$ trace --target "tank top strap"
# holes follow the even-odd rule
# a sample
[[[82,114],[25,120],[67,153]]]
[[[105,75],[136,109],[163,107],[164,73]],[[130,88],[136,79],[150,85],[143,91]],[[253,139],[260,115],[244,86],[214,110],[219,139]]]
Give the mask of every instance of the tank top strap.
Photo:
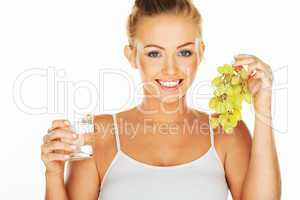
[[[210,124],[210,120],[209,122],[210,134],[211,147],[212,146],[214,149],[214,132],[211,125]],[[208,116],[209,114],[209,120],[211,119],[211,115],[209,112]]]
[[[113,125],[115,138],[117,147],[117,151],[120,151],[120,143],[119,132],[117,122],[117,118],[115,113],[112,115],[113,119]]]

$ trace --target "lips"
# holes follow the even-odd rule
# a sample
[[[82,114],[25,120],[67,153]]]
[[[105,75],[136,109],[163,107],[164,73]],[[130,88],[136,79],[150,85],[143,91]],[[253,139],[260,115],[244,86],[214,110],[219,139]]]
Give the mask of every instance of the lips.
[[[159,85],[162,89],[167,90],[172,90],[176,89],[180,86],[184,79],[175,79],[169,80],[155,79],[155,80]]]

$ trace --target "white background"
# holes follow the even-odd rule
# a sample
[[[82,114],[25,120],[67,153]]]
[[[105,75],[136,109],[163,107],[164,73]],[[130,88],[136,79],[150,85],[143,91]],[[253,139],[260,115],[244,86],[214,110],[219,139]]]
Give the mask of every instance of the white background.
[[[1,0],[0,5],[0,20],[1,112],[1,131],[0,150],[1,154],[0,177],[0,199],[44,199],[44,167],[40,157],[40,147],[42,138],[53,119],[62,118],[74,119],[75,112],[112,113],[127,109],[138,103],[137,94],[131,99],[131,89],[139,80],[138,72],[131,69],[123,54],[123,48],[127,41],[125,25],[133,1],[70,1],[58,0],[46,1],[35,0],[19,1],[13,0],[5,1]],[[281,0],[256,0],[194,1],[204,17],[204,37],[206,45],[205,60],[201,63],[194,86],[200,87],[198,94],[200,98],[194,103],[190,98],[189,103],[198,109],[206,111],[210,89],[206,85],[212,77],[216,75],[216,67],[224,63],[231,62],[234,54],[243,53],[254,54],[271,65],[274,72],[274,131],[281,168],[283,192],[282,200],[300,199],[296,186],[299,182],[299,132],[296,128],[299,106],[299,101],[296,96],[299,92],[299,81],[295,81],[300,66],[296,64],[298,60],[299,34],[299,14],[296,14],[296,6],[290,2]],[[105,68],[121,71],[130,76],[130,85],[125,78],[111,73],[101,78],[99,74]],[[253,131],[253,109],[245,104],[244,118],[249,128]]]

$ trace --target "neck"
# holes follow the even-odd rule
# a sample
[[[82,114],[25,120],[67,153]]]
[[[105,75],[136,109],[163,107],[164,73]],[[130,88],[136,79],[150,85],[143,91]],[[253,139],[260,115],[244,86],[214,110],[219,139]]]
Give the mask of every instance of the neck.
[[[141,104],[138,106],[139,112],[140,112],[147,118],[155,119],[155,121],[160,122],[177,122],[182,121],[182,120],[190,110],[187,105],[185,96],[182,97],[175,101],[169,102],[163,102],[159,99],[155,97],[151,97],[151,95],[145,95],[143,99]]]

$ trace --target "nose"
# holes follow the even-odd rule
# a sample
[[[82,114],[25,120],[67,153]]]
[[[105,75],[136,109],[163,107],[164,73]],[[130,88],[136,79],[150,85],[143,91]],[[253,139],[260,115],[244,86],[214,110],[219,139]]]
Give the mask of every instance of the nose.
[[[177,73],[178,72],[178,68],[176,63],[175,60],[174,56],[170,55],[171,56],[167,56],[167,58],[164,64],[163,71],[165,74],[172,75]]]

